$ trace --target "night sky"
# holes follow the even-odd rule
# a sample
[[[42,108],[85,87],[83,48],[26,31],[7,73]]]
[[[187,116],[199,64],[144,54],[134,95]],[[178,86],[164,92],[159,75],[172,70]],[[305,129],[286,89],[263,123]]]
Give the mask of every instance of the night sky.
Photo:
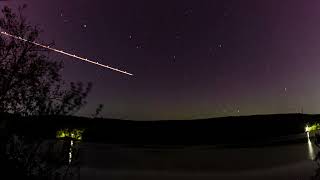
[[[39,26],[44,30],[39,40],[50,43],[54,41],[56,48],[71,52],[129,72],[135,75],[132,77],[54,53],[50,54],[53,60],[64,60],[63,78],[67,81],[93,82],[94,87],[88,99],[88,105],[78,114],[86,116],[95,113],[95,107],[100,103],[104,104],[103,117],[139,120],[182,119],[194,119],[214,117],[278,113],[320,113],[320,1],[284,0],[228,0],[179,0],[167,0],[157,1],[143,0],[27,0],[0,1],[0,6],[16,7],[25,3],[28,7],[25,12],[26,16],[31,23]]]

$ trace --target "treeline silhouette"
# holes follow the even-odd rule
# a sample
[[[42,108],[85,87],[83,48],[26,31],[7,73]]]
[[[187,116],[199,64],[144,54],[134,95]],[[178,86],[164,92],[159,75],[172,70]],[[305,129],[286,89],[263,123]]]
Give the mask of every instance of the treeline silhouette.
[[[52,139],[52,129],[45,125],[48,119],[42,117],[47,116],[72,115],[79,111],[86,103],[86,99],[91,89],[91,82],[86,85],[80,82],[72,82],[69,84],[63,81],[61,74],[63,66],[62,61],[52,60],[49,55],[49,51],[30,43],[11,37],[0,35],[0,122],[0,166],[2,171],[1,178],[16,179],[70,179],[75,174],[70,171],[75,164],[68,163],[68,151],[70,151],[70,143],[67,139],[48,142],[48,138]],[[22,12],[26,7],[25,5],[15,10],[13,10],[6,6],[1,7],[0,20],[0,30],[27,40],[40,42],[39,37],[41,30],[36,26],[31,25],[26,19]],[[96,116],[100,112],[103,106],[101,104],[97,109]],[[37,120],[29,123],[29,118]],[[38,120],[44,121],[32,124]]]
[[[57,130],[65,128],[76,128],[85,129],[83,140],[89,142],[94,142],[116,144],[141,145],[206,145],[229,144],[264,144],[270,140],[283,136],[299,134],[303,133],[306,124],[316,122],[320,119],[320,115],[289,114],[245,116],[239,117],[229,117],[195,120],[177,120],[155,121],[135,121],[97,118],[90,118],[70,116],[38,116],[22,117],[15,115],[10,115],[2,115],[1,119],[7,119],[7,128],[10,133],[16,133],[27,136],[32,136],[39,138],[55,138],[55,134]],[[303,138],[289,141],[301,141],[305,142],[307,138]]]
[[[85,85],[79,82],[67,84],[63,81],[61,75],[62,61],[54,61],[49,58],[49,52],[34,45],[12,38],[0,36],[0,166],[2,170],[2,176],[11,179],[65,179],[72,178],[74,173],[69,170],[75,165],[77,170],[81,167],[77,164],[67,163],[71,144],[67,139],[52,141],[48,144],[48,140],[56,139],[56,132],[61,129],[68,128],[76,128],[85,129],[83,136],[83,141],[88,142],[135,145],[143,146],[148,145],[205,145],[228,144],[258,144],[278,137],[302,133],[306,124],[316,121],[320,116],[296,114],[237,117],[232,117],[184,121],[133,121],[110,119],[77,117],[73,116],[86,104],[86,99],[91,89],[91,84]],[[13,12],[9,7],[2,7],[0,19],[0,29],[16,36],[32,41],[39,41],[38,37],[41,32],[37,26],[30,25],[22,14],[24,6]],[[95,117],[99,115],[103,107],[101,104],[96,110]],[[297,141],[305,141],[304,138]]]
[[[63,67],[62,61],[59,61],[50,59],[48,50],[44,49],[33,44],[27,43],[10,37],[0,36],[0,112],[5,112],[23,115],[23,116],[46,115],[70,115],[74,114],[82,108],[86,103],[86,98],[91,89],[91,82],[86,85],[80,82],[72,82],[68,84],[64,82],[61,76],[61,71]],[[0,19],[0,29],[16,36],[21,37],[30,41],[40,41],[38,38],[41,31],[37,26],[30,25],[22,14],[24,7],[19,8],[16,13],[6,6],[1,10]]]

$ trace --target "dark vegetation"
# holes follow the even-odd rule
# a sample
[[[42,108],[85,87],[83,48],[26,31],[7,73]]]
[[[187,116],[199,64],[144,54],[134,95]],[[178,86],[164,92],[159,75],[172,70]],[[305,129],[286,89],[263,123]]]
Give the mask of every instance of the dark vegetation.
[[[14,179],[69,179],[74,178],[74,174],[72,170],[76,164],[76,160],[69,164],[68,153],[70,149],[70,140],[55,141],[47,142],[46,133],[47,128],[41,128],[41,123],[34,126],[36,127],[27,126],[23,128],[24,123],[23,121],[29,117],[38,117],[46,115],[73,115],[78,111],[86,104],[85,100],[91,88],[91,84],[85,85],[79,82],[68,85],[63,81],[60,74],[62,67],[62,62],[49,59],[49,52],[33,44],[18,40],[14,38],[1,35],[0,40],[0,115],[1,122],[9,122],[5,128],[0,128],[0,158],[1,178]],[[5,7],[1,10],[0,21],[0,29],[10,34],[20,37],[29,41],[39,41],[38,38],[40,31],[38,27],[30,25],[23,16],[22,11],[27,6],[23,6],[15,12],[7,7]],[[21,119],[21,125],[17,120]],[[101,111],[100,105],[98,110]]]
[[[53,115],[71,115],[75,113],[86,104],[85,100],[91,88],[91,84],[85,86],[81,83],[71,83],[68,87],[62,79],[60,74],[63,66],[61,61],[54,61],[49,59],[49,51],[30,43],[28,43],[9,37],[2,36],[0,38],[0,112],[4,112],[22,115],[22,116]],[[17,14],[7,7],[2,8],[2,17],[0,17],[0,29],[16,36],[21,37],[30,41],[34,41],[38,39],[40,31],[38,27],[29,25],[22,14],[23,7],[19,9]]]
[[[200,120],[179,120],[175,121],[171,120],[163,121],[135,121],[108,119],[97,119],[69,116],[47,116],[27,117],[23,118],[16,116],[7,118],[11,120],[7,124],[9,130],[18,133],[27,134],[30,136],[40,136],[44,138],[54,138],[57,130],[64,128],[76,128],[85,129],[83,137],[84,141],[91,142],[98,142],[116,144],[143,145],[206,145],[229,144],[265,144],[269,142],[272,144],[277,143],[271,140],[284,136],[299,134],[304,133],[305,124],[315,122],[320,119],[320,115],[286,114],[281,115],[260,115],[254,116],[232,117],[217,118]],[[306,136],[303,139],[293,140],[306,142]]]
[[[317,149],[317,153],[314,159],[313,160],[317,166],[316,166],[314,175],[311,178],[311,180],[319,180],[320,178],[320,150],[319,152],[320,148],[320,135],[319,130],[315,135],[315,136],[312,141],[315,146],[316,146],[318,150]]]
[[[258,142],[270,138],[303,132],[306,122],[315,121],[318,116],[296,114],[221,118],[192,121],[173,121],[141,122],[118,120],[81,118],[72,116],[86,104],[86,98],[91,88],[91,84],[74,83],[66,84],[61,77],[62,62],[50,60],[48,51],[34,45],[10,37],[0,36],[0,111],[2,120],[6,120],[8,132],[37,138],[46,139],[54,138],[56,130],[66,127],[85,128],[84,140],[92,142],[118,143],[125,144],[167,144],[176,145],[211,144],[233,144],[249,142]],[[37,26],[30,25],[22,14],[24,7],[18,9],[15,14],[9,7],[4,7],[0,19],[0,27],[2,31],[33,41],[39,41],[38,37],[41,32]],[[101,104],[93,116],[97,117],[103,107]]]
[[[10,179],[72,179],[77,174],[70,170],[80,167],[77,163],[75,154],[73,163],[68,163],[68,151],[70,147],[68,139],[54,141],[57,130],[65,128],[78,128],[85,129],[83,140],[87,142],[96,142],[145,146],[146,145],[180,145],[184,145],[251,144],[264,144],[268,142],[275,143],[270,140],[285,136],[303,133],[306,123],[311,123],[320,119],[319,115],[288,114],[284,115],[270,115],[239,117],[231,117],[199,120],[177,121],[151,121],[147,122],[94,118],[86,118],[72,116],[86,104],[86,98],[91,88],[91,84],[85,85],[79,82],[68,85],[63,81],[60,74],[63,64],[59,61],[53,61],[49,59],[49,52],[32,44],[6,37],[0,35],[0,165],[3,177]],[[10,8],[4,7],[0,18],[0,29],[14,35],[33,41],[38,41],[40,30],[35,26],[30,26],[22,14],[22,10],[26,7],[19,8],[16,14]],[[98,116],[103,106],[101,104],[93,116]],[[297,141],[306,141],[306,139],[301,139]]]

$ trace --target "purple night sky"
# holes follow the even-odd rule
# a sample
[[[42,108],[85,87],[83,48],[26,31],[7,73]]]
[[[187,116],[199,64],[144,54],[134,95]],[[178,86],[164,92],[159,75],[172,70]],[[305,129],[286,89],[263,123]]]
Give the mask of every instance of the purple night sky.
[[[101,115],[107,118],[150,120],[163,119],[190,119],[227,116],[279,113],[300,113],[303,108],[304,113],[320,113],[320,1],[284,0],[196,0],[166,0],[158,1],[140,0],[134,1],[122,0],[9,0],[0,2],[0,7],[7,5],[14,8],[18,5],[28,4],[25,15],[31,23],[39,26],[44,30],[40,40],[48,43],[54,42],[56,48],[71,52],[127,71],[136,75],[131,77],[54,53],[50,54],[53,59],[64,60],[63,78],[67,81],[93,82],[93,89],[88,99],[88,106],[79,113],[86,116],[93,114],[99,102],[105,105]]]

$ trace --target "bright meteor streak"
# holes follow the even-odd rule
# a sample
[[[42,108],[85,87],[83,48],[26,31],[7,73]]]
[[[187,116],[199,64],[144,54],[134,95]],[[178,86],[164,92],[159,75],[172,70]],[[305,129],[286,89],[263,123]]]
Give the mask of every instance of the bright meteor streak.
[[[72,54],[66,52],[58,49],[53,48],[49,46],[46,46],[36,42],[30,41],[25,39],[8,33],[3,31],[0,31],[0,34],[11,37],[18,40],[38,46],[55,52],[75,58],[93,64],[106,68],[110,69],[114,71],[122,73],[128,75],[133,76],[133,74],[127,72],[116,68],[114,68],[110,66],[102,64],[98,62],[93,61],[89,59],[85,58]]]

